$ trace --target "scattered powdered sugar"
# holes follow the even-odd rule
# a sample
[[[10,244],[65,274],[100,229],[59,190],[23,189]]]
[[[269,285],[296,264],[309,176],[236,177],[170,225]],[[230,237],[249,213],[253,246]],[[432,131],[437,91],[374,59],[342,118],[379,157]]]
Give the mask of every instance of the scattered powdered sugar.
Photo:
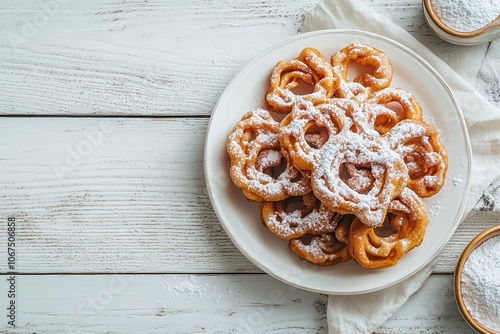
[[[494,21],[500,14],[500,1],[496,0],[432,0],[431,3],[434,10],[443,23],[452,29],[461,32],[471,32],[479,29]]]
[[[189,276],[178,278],[174,276],[174,277],[169,280],[162,280],[161,285],[163,290],[169,293],[170,296],[175,298],[178,295],[188,295],[193,297],[202,298],[207,296],[208,292],[208,284],[201,282],[196,275],[189,275]]]
[[[432,204],[428,206],[428,214],[430,218],[434,218],[439,215],[439,210],[440,212],[443,208],[441,201],[437,200],[435,200]]]
[[[463,182],[461,178],[459,177],[455,177],[457,178],[453,178],[453,184],[456,186],[458,186],[462,184]]]
[[[485,327],[493,331],[500,332],[500,251],[500,236],[496,236],[485,241],[479,246],[471,252],[464,265],[461,277],[461,291],[463,300],[466,308],[472,317]]]

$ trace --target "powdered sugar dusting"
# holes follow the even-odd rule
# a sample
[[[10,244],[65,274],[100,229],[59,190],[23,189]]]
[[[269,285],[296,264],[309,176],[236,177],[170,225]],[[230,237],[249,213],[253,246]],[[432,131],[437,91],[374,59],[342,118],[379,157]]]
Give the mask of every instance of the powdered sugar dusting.
[[[227,151],[233,161],[230,170],[231,178],[236,185],[245,188],[247,197],[252,200],[258,199],[279,200],[291,196],[303,195],[310,191],[310,186],[307,177],[294,167],[287,153],[281,150],[278,139],[279,125],[265,109],[257,109],[246,114],[236,125],[228,137],[227,144]],[[267,174],[264,167],[278,167],[281,162],[281,157],[286,159],[286,165],[283,172],[277,177]],[[254,140],[250,133],[256,133]],[[290,181],[299,178],[296,182]]]
[[[452,29],[461,32],[471,32],[481,28],[492,22],[500,16],[500,1],[496,0],[431,0],[431,3],[434,10],[443,23]]]
[[[473,318],[486,328],[496,332],[500,332],[500,282],[499,278],[500,268],[500,236],[495,236],[485,241],[471,252],[464,264],[461,277],[461,291],[463,300],[466,308]]]
[[[446,152],[439,139],[437,129],[422,120],[422,109],[412,94],[402,89],[389,87],[392,79],[392,65],[384,53],[369,45],[353,43],[332,56],[330,66],[316,49],[305,48],[298,58],[287,61],[279,61],[273,69],[269,88],[265,97],[265,105],[270,111],[258,109],[243,117],[228,138],[227,150],[231,158],[231,176],[235,184],[241,188],[248,199],[261,202],[260,209],[262,223],[277,236],[290,241],[289,248],[302,259],[320,265],[329,265],[345,261],[362,253],[391,258],[391,263],[369,263],[368,268],[383,268],[393,265],[409,250],[420,244],[430,216],[440,210],[442,203],[436,200],[428,211],[420,197],[430,197],[439,191],[443,185],[448,164]],[[372,241],[377,239],[374,229],[382,226],[387,221],[398,231],[383,239],[382,246],[371,244],[366,233],[372,233]],[[374,67],[374,71],[363,73],[353,79],[347,79],[347,66],[351,62]],[[314,89],[301,95],[296,88],[304,83]],[[339,222],[340,214],[357,218]],[[342,231],[349,237],[336,236],[336,230]],[[352,244],[363,245],[355,251],[351,251]],[[453,182],[457,187],[462,180],[454,178]],[[358,256],[356,262],[364,266]]]
[[[455,177],[457,178],[453,178],[453,184],[456,186],[458,186],[462,184],[463,182],[463,180],[459,177]]]
[[[267,226],[269,230],[283,239],[287,240],[294,238],[301,237],[307,233],[312,234],[320,234],[333,232],[337,225],[338,218],[335,212],[327,208],[324,204],[320,203],[312,193],[302,196],[302,202],[306,207],[303,209],[297,209],[289,212],[286,207],[287,203],[277,202],[266,202],[261,205],[261,214],[263,223]]]

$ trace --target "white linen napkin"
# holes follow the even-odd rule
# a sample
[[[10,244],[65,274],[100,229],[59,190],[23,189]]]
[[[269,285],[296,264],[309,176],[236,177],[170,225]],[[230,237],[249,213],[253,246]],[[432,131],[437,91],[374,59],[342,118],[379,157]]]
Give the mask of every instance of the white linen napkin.
[[[441,75],[450,87],[460,104],[468,127],[473,154],[471,192],[466,210],[471,211],[482,195],[484,190],[496,179],[500,179],[500,110],[475,90],[471,83],[477,85],[477,78],[484,65],[481,57],[475,57],[481,60],[475,63],[471,61],[471,53],[485,54],[487,46],[475,48],[463,48],[463,51],[454,52],[452,57],[446,54],[440,55],[443,59],[439,58],[407,32],[382,15],[378,14],[358,0],[324,0],[305,16],[303,31],[337,28],[338,29],[347,28],[367,31],[382,35],[399,42],[413,50],[428,61]],[[329,333],[370,333],[375,330],[398,310],[414,292],[419,289],[431,273],[438,259],[408,279],[391,287],[377,292],[353,296],[330,296],[328,302],[327,317]],[[495,64],[495,56],[489,60],[494,80],[498,80],[498,69]],[[483,89],[498,89],[498,82],[490,87],[482,85]],[[499,50],[496,43],[493,50]],[[463,76],[459,75],[455,70],[459,71]]]

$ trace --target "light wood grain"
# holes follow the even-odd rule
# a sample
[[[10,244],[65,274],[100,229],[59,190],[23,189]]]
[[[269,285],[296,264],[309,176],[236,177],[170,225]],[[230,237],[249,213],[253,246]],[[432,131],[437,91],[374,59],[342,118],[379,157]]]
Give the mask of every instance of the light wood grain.
[[[10,215],[17,218],[18,260],[17,271],[27,273],[225,273],[254,273],[261,272],[238,251],[223,230],[214,213],[206,192],[202,166],[202,157],[207,119],[103,118],[2,118],[0,125],[0,140],[2,147],[0,154],[0,198],[3,204],[0,208],[1,219],[5,221]],[[442,254],[436,273],[451,273],[461,251],[476,233],[498,222],[498,215],[486,212],[474,212],[459,228]],[[6,267],[6,252],[0,252],[0,271]],[[227,175],[220,175],[222,183],[231,186]],[[5,248],[6,238],[1,237],[0,250]]]
[[[73,0],[52,0],[44,3],[34,0],[25,1],[21,4],[13,0],[1,3],[0,16],[5,18],[0,24],[0,105],[0,114],[65,115],[209,115],[221,92],[240,68],[260,52],[296,34],[300,30],[304,14],[317,4],[319,0],[263,1],[254,0],[220,1],[130,0],[119,2],[113,0],[77,2]],[[373,10],[385,14],[439,55],[445,57],[459,51],[459,47],[444,43],[432,33],[424,19],[420,0],[388,1],[382,0],[365,0]],[[470,69],[478,71],[482,57],[471,58]],[[484,55],[485,47],[477,47],[478,52]]]
[[[16,276],[17,292],[17,328],[9,333],[186,333],[327,333],[326,310],[327,296],[295,289],[263,274],[239,274],[235,275],[94,275]],[[472,333],[459,313],[454,300],[451,275],[436,275],[431,277],[415,295],[375,333],[413,333],[417,332],[448,333]],[[8,302],[5,294],[0,294],[0,306]],[[3,278],[0,282],[0,289],[4,292],[6,283]]]
[[[77,3],[71,0],[52,0],[61,3],[56,10],[46,10],[35,0],[18,5],[17,1],[11,1],[0,8],[0,16],[8,18],[0,23],[0,28],[3,32],[0,38],[0,98],[2,114],[149,115],[208,115],[221,92],[233,75],[257,53],[297,33],[303,13],[315,4],[317,0],[269,1],[246,0],[230,1],[158,1],[129,0],[121,2],[96,0]]]
[[[471,334],[475,333],[467,324],[463,319],[456,305],[453,289],[453,275],[432,275],[415,294],[411,296],[407,302],[387,321],[373,333],[439,333],[446,334],[450,333]]]
[[[196,333],[326,333],[326,296],[295,289],[266,275],[141,275],[39,276],[17,276],[17,328],[8,333]],[[6,305],[8,301],[2,292],[0,305]],[[7,291],[3,278],[0,287],[1,291]],[[6,323],[2,316],[0,327]]]

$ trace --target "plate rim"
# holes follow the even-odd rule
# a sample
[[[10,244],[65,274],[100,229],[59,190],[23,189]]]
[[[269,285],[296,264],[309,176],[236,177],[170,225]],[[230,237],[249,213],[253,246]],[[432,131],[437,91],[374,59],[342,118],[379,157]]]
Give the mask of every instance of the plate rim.
[[[471,176],[471,169],[473,157],[470,139],[462,109],[454,93],[440,74],[430,63],[417,53],[402,43],[381,35],[357,29],[324,29],[297,34],[287,38],[280,42],[259,52],[254,56],[234,74],[221,93],[213,108],[206,130],[204,145],[203,164],[205,183],[211,204],[219,222],[238,250],[259,269],[284,283],[307,291],[332,295],[359,295],[379,291],[395,285],[418,273],[425,267],[434,261],[450,240],[464,218],[470,192]],[[211,133],[210,131],[215,114],[219,106],[226,97],[228,91],[240,75],[266,54],[296,41],[319,35],[335,35],[338,34],[351,34],[381,40],[400,49],[416,60],[433,74],[448,93],[455,106],[457,119],[462,129],[464,139],[466,144],[467,160],[466,168],[467,172],[464,194],[459,204],[456,221],[447,232],[444,243],[434,251],[426,261],[398,279],[370,289],[342,291],[328,291],[305,286],[283,277],[261,263],[237,241],[237,239],[222,220],[220,210],[214,203],[213,192],[207,162],[209,153],[208,142]]]

